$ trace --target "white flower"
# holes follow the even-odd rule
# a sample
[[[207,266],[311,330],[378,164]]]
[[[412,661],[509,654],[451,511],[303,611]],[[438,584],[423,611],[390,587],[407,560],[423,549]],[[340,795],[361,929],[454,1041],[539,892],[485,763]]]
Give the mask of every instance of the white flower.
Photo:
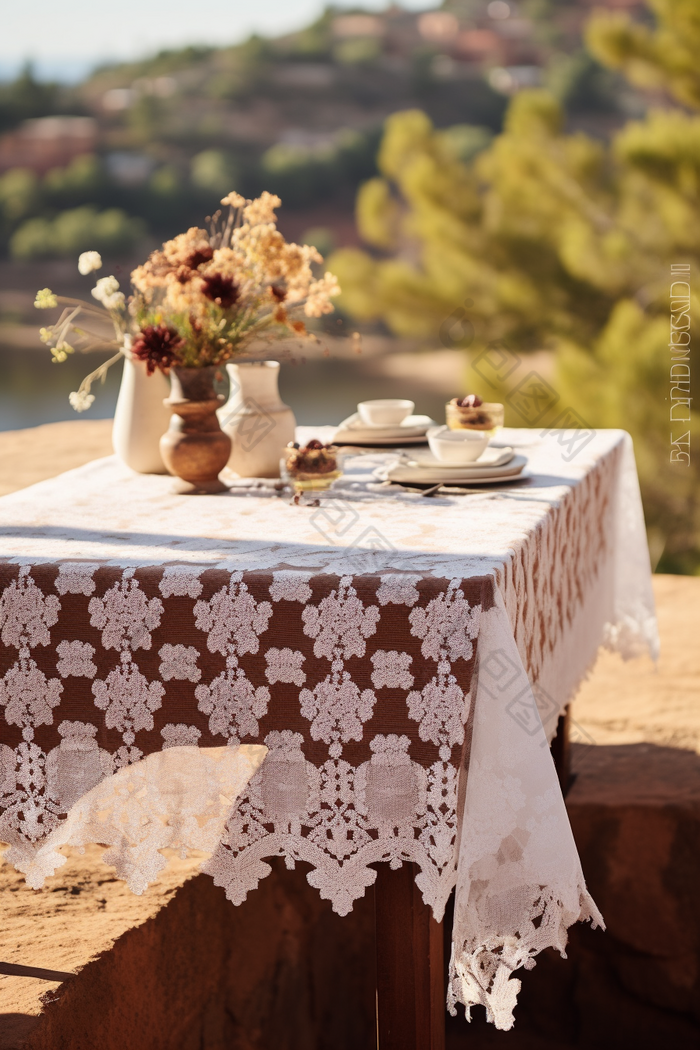
[[[78,261],[78,268],[81,275],[86,275],[101,268],[103,264],[100,254],[95,251],[88,251],[81,254]]]
[[[120,287],[119,283],[115,277],[113,275],[101,278],[99,278],[91,293],[94,298],[106,306],[106,301],[115,295]]]
[[[84,392],[78,391],[69,393],[69,402],[72,408],[77,412],[81,412],[86,410],[91,406],[95,399],[94,395]]]
[[[107,310],[113,310],[124,305],[125,301],[124,293],[118,291],[109,296],[106,297],[101,301]]]

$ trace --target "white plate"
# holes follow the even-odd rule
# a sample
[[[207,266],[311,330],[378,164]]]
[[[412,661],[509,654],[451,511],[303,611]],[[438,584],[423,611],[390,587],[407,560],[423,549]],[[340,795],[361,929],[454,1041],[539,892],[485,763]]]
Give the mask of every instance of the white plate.
[[[375,472],[375,476],[399,483],[428,484],[437,484],[443,482],[450,484],[479,484],[504,482],[521,478],[528,459],[525,456],[515,455],[508,464],[486,471],[467,467],[458,469],[453,468],[413,467],[401,463],[389,468],[380,468]]]
[[[404,455],[403,466],[416,466],[421,468],[463,472],[467,470],[488,470],[507,465],[515,456],[514,450],[509,447],[487,447],[478,459],[469,463],[458,465],[446,463],[434,456],[432,452],[418,452]]]
[[[436,424],[430,417],[421,415],[408,416],[401,424],[367,426],[360,418],[359,414],[355,413],[339,425],[333,439],[334,443],[343,444],[366,444],[387,447],[397,447],[403,444],[425,443],[427,431]]]

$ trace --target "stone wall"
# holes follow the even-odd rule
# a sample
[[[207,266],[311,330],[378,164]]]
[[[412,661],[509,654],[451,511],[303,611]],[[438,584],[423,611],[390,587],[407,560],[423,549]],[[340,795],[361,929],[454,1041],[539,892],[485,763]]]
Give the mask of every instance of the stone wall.
[[[534,970],[523,973],[515,1028],[509,1033],[497,1033],[478,1018],[470,1038],[453,1021],[449,1022],[449,1050],[502,1046],[514,1050],[575,1047],[585,1050],[697,1050],[700,1042],[700,757],[694,752],[643,744],[585,747],[574,745],[573,766],[579,771],[566,801],[588,885],[606,921],[606,932],[580,924],[571,929],[567,961],[551,950],[542,954]]]
[[[44,996],[43,1012],[36,1018],[0,1013],[0,1046],[7,1050],[199,1050],[371,1050],[374,1038],[373,910],[371,896],[359,903],[349,918],[340,919],[308,884],[301,870],[285,871],[283,863],[273,859],[273,872],[240,908],[233,907],[209,876],[199,875],[186,881],[156,915],[120,936],[111,949],[88,962],[77,975]]]

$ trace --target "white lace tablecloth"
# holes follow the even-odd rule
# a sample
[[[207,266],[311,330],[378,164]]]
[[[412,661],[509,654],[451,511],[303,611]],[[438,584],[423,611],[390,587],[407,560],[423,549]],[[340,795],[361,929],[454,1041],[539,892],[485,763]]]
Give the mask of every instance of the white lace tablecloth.
[[[621,431],[601,431],[575,456],[563,435],[504,430],[501,438],[528,455],[528,478],[477,494],[431,497],[387,487],[376,475],[392,454],[361,454],[346,463],[346,476],[317,504],[296,505],[268,483],[240,485],[222,496],[173,496],[168,477],[135,475],[109,457],[0,499],[0,620],[3,648],[0,670],[0,837],[11,844],[6,856],[36,886],[63,861],[59,846],[97,841],[111,845],[109,860],[139,893],[162,866],[164,845],[212,851],[204,867],[237,903],[271,870],[263,858],[277,855],[311,864],[308,878],[342,915],[374,880],[376,862],[418,864],[418,886],[438,919],[457,885],[449,1005],[483,1003],[499,1028],[510,1028],[519,982],[509,976],[548,945],[564,950],[568,925],[582,917],[601,921],[585,885],[547,742],[563,709],[604,644],[628,656],[658,649],[648,554],[631,440]],[[242,741],[268,748],[267,757],[234,810],[227,759]]]

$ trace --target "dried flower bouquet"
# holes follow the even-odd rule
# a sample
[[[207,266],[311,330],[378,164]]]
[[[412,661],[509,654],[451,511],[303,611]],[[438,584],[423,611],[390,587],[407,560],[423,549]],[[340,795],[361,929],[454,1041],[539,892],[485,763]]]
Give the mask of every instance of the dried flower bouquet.
[[[276,227],[276,210],[282,201],[267,191],[251,202],[233,191],[221,201],[227,210],[211,217],[208,230],[195,227],[167,242],[131,273],[133,293],[127,300],[114,275],[100,278],[91,292],[99,306],[55,295],[49,288],[38,291],[35,306],[41,309],[65,306],[57,323],[40,331],[41,339],[50,347],[54,361],[61,362],[77,349],[85,352],[95,349],[116,349],[117,353],[87,376],[68,400],[77,412],[87,409],[94,400],[91,387],[123,353],[145,362],[149,376],[157,368],[167,373],[173,365],[198,368],[221,364],[248,351],[253,341],[310,336],[304,318],[316,318],[332,311],[331,298],[340,292],[336,278],[329,272],[317,278],[312,267],[324,260],[313,246],[288,243]],[[86,276],[103,266],[98,252],[86,252],[79,257],[79,271]],[[112,323],[113,339],[105,333],[105,321]]]

